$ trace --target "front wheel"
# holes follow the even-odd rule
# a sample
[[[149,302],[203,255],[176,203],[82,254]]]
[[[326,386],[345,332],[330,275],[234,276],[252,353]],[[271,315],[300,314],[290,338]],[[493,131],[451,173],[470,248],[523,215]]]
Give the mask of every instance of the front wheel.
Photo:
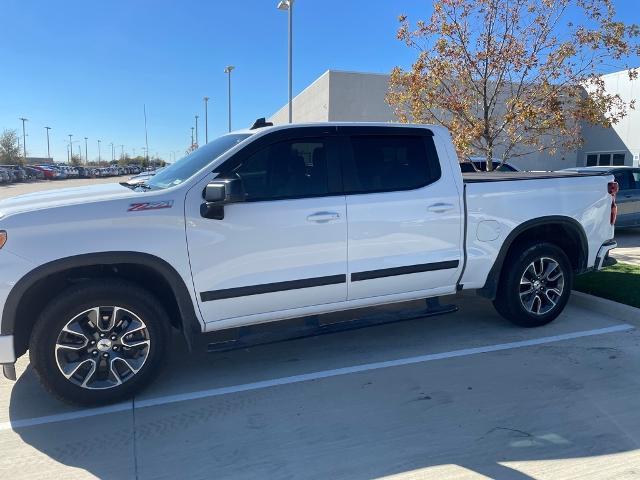
[[[155,377],[166,353],[169,335],[169,321],[165,312],[151,294],[132,283],[108,279],[100,281],[91,281],[72,287],[65,291],[44,310],[35,326],[30,342],[30,360],[44,387],[59,398],[68,403],[82,405],[93,405],[113,402],[130,397],[142,388]]]
[[[573,279],[573,273],[570,262],[563,250],[551,243],[541,243],[523,247],[509,255],[503,267],[503,271],[494,303],[495,308],[501,315],[515,324],[525,327],[535,327],[547,324],[554,320],[564,309],[571,291]]]

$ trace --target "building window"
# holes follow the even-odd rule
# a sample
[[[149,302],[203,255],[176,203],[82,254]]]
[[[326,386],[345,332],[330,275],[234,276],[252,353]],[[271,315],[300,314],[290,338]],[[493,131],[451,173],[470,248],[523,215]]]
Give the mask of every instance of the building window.
[[[625,153],[593,153],[586,155],[586,166],[618,166],[625,165]]]

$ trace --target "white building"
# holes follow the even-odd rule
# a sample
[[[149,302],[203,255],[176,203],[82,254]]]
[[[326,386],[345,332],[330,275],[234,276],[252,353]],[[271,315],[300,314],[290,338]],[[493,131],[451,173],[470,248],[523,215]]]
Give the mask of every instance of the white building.
[[[394,122],[396,118],[391,107],[386,103],[385,98],[388,88],[389,75],[377,74],[328,70],[293,99],[293,122],[359,121]],[[551,156],[548,152],[536,153],[516,158],[509,162],[522,169],[535,170],[552,170],[592,164],[618,164],[638,166],[640,157],[640,110],[630,110],[629,115],[618,124],[608,129],[587,125],[583,127],[584,144],[579,150],[557,153]],[[640,81],[629,81],[627,70],[603,76],[609,93],[618,93],[625,102],[640,98]],[[269,119],[276,124],[287,123],[289,106],[285,105]]]

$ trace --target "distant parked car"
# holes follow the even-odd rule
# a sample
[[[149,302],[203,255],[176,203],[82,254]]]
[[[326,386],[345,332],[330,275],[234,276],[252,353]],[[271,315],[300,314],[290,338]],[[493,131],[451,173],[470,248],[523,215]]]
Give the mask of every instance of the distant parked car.
[[[479,171],[472,162],[468,161],[462,161],[464,162],[460,162],[460,168],[462,173],[474,173]]]
[[[29,180],[39,180],[44,179],[44,173],[41,171],[31,166],[25,166],[23,168],[27,174]]]
[[[49,180],[53,180],[59,178],[59,172],[47,165],[34,165],[33,168],[37,169],[43,172],[45,179]]]
[[[600,172],[613,174],[615,179],[619,186],[619,191],[616,198],[616,202],[618,206],[617,214],[616,229],[619,229],[640,227],[640,167],[618,166],[593,166],[591,167],[580,167],[565,169],[568,171],[576,171],[582,173],[589,173]]]
[[[501,172],[515,172],[520,171],[512,165],[506,162],[500,164],[500,161],[494,160],[492,163],[493,170]],[[477,171],[486,172],[487,170],[487,163],[484,157],[471,157],[469,160],[475,167]]]
[[[28,179],[27,175],[25,171],[21,166],[17,165],[5,165],[4,167],[11,171],[15,177],[15,181],[22,182],[26,181]]]
[[[10,183],[11,181],[11,176],[8,171],[1,167],[0,168],[0,183]]]

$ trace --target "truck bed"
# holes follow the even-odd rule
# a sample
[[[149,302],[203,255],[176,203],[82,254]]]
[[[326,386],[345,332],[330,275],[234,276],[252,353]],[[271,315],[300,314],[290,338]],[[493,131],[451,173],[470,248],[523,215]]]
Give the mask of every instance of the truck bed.
[[[464,183],[474,183],[495,182],[508,181],[531,180],[551,179],[562,178],[578,178],[588,176],[598,176],[607,175],[607,172],[580,173],[569,171],[543,172],[505,172],[495,171],[491,172],[462,173]]]

